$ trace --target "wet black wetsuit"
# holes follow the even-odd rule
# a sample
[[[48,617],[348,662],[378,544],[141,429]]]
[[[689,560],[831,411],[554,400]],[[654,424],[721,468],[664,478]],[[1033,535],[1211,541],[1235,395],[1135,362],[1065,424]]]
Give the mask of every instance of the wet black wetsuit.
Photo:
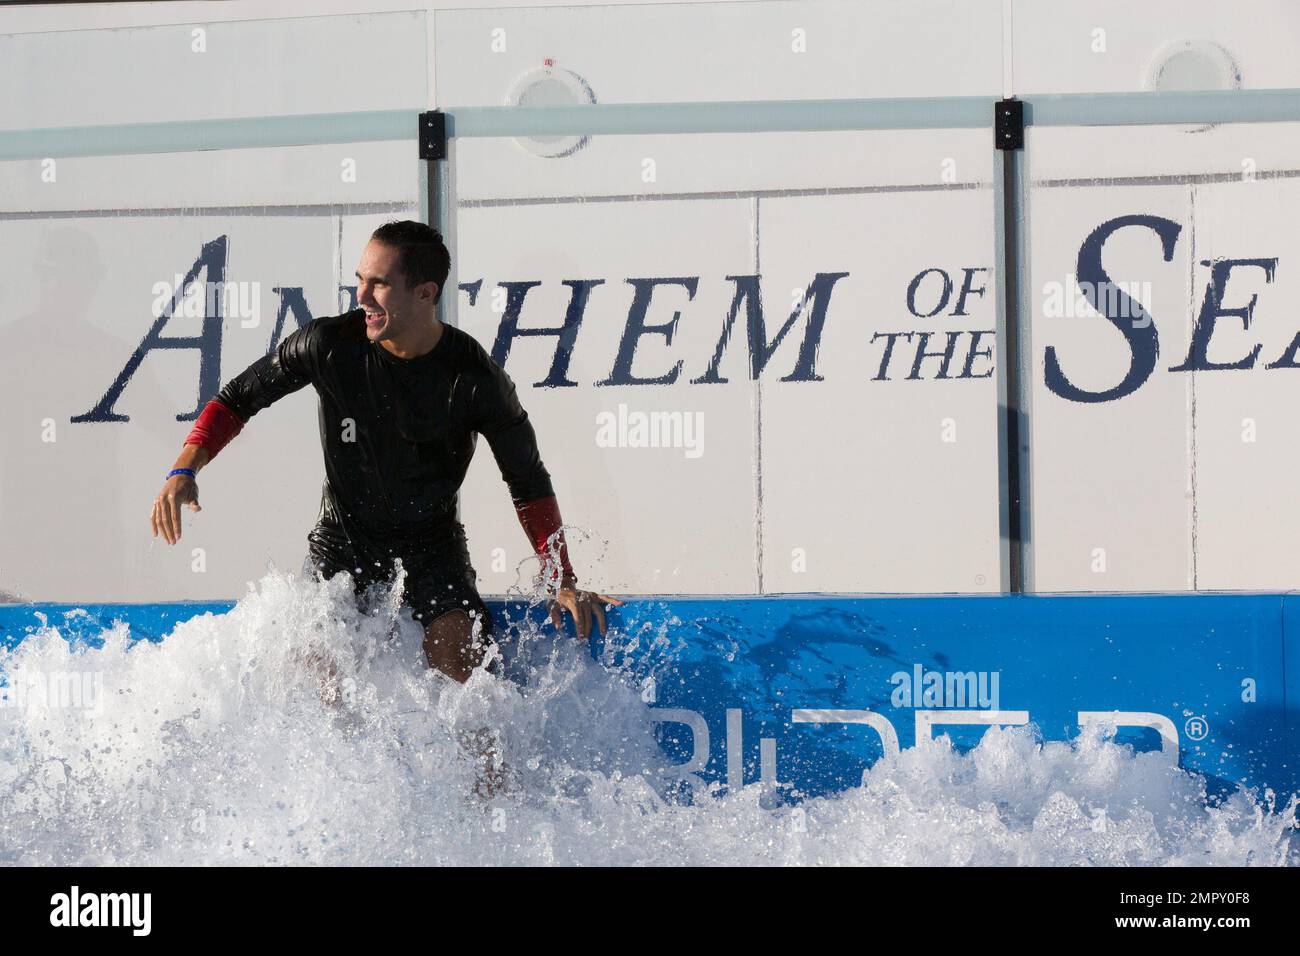
[[[405,598],[417,619],[426,622],[456,608],[482,614],[486,633],[492,622],[478,593],[463,528],[456,516],[457,497],[480,433],[487,439],[516,506],[553,495],[551,480],[538,452],[534,430],[507,374],[469,334],[446,324],[434,349],[415,359],[400,359],[366,337],[363,309],[338,316],[319,318],[286,337],[277,349],[228,382],[215,398],[243,422],[279,399],[311,383],[319,394],[319,420],[326,474],[318,522],[308,536],[309,560],[327,576],[345,570],[352,573],[358,590],[391,576],[393,558],[401,558],[406,573]]]

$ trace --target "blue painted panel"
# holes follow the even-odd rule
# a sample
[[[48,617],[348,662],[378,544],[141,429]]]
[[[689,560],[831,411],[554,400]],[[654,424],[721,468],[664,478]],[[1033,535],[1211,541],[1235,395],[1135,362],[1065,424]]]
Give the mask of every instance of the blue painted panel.
[[[1209,776],[1216,789],[1237,781],[1294,789],[1296,745],[1286,732],[1281,602],[1279,595],[1099,595],[875,598],[815,597],[671,601],[631,605],[619,616],[623,630],[656,629],[673,616],[684,623],[666,628],[681,645],[672,653],[672,670],[657,680],[658,706],[690,708],[706,717],[712,735],[711,776],[726,777],[726,709],[742,711],[744,782],[759,779],[759,739],[776,740],[776,779],[811,793],[852,785],[881,752],[880,736],[868,727],[792,724],[795,708],[871,710],[888,718],[903,748],[914,744],[917,711],[941,709],[953,701],[901,707],[893,692],[912,682],[894,675],[974,673],[997,677],[997,708],[1025,712],[1046,739],[1065,740],[1078,734],[1079,711],[1139,712],[1164,716],[1177,734],[1182,765]],[[1160,749],[1160,735],[1154,730],[1122,727],[1117,738],[1139,750]],[[938,727],[963,748],[973,746],[985,727]]]
[[[0,643],[9,647],[15,646],[27,635],[45,624],[58,627],[65,636],[98,646],[102,630],[110,629],[119,620],[129,625],[133,636],[159,642],[181,622],[206,613],[223,614],[233,608],[235,601],[216,602],[181,602],[161,604],[117,604],[109,603],[0,605]]]
[[[1226,594],[855,597],[831,595],[644,599],[610,611],[611,637],[593,640],[593,650],[643,682],[653,677],[653,707],[692,711],[708,725],[710,747],[703,779],[758,781],[762,773],[761,739],[770,738],[768,775],[802,793],[821,793],[853,785],[883,751],[882,733],[864,724],[794,722],[796,710],[869,711],[887,720],[902,748],[915,745],[918,712],[935,720],[934,711],[1023,711],[1047,741],[1076,737],[1080,712],[1113,711],[1143,714],[1177,740],[1180,765],[1206,775],[1217,792],[1238,781],[1286,792],[1300,788],[1296,719],[1286,719],[1300,692],[1283,664],[1300,660],[1300,637],[1283,629],[1300,630],[1296,595]],[[85,605],[85,613],[66,616],[74,605],[0,606],[0,633],[10,646],[39,624],[38,612],[92,643],[101,628],[123,619],[139,637],[158,641],[180,621],[204,613],[224,613],[233,604]],[[683,723],[662,725],[663,747],[680,763],[692,756],[693,734]],[[1121,726],[1116,737],[1140,750],[1161,750],[1160,730]],[[972,747],[986,728],[938,723],[934,734],[948,733],[959,748]],[[490,601],[507,656],[514,645],[506,604]],[[510,605],[509,618],[519,621],[523,607]],[[543,611],[535,608],[529,617],[543,624]]]

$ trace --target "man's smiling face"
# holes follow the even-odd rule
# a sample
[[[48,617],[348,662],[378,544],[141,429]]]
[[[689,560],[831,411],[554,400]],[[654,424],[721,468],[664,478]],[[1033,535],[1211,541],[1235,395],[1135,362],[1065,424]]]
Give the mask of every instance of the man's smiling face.
[[[366,311],[366,335],[371,342],[379,342],[402,335],[405,330],[431,321],[438,284],[428,281],[408,289],[406,278],[399,269],[399,249],[371,239],[364,249],[356,272],[358,304]]]

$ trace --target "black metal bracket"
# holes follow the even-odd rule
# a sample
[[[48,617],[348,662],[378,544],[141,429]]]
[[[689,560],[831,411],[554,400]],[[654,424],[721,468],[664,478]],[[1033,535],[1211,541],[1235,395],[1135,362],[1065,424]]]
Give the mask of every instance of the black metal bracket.
[[[995,131],[995,148],[1002,150],[1022,150],[1024,146],[1024,102],[1013,98],[997,101],[995,105],[994,127]]]
[[[445,160],[447,156],[447,115],[439,109],[420,113],[418,138],[419,146],[419,159],[424,160]]]

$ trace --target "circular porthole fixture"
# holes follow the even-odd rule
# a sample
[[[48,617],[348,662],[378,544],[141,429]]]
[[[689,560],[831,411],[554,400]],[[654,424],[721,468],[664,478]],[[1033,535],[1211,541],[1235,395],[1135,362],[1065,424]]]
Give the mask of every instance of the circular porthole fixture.
[[[1147,71],[1144,85],[1147,90],[1160,92],[1208,91],[1241,89],[1242,79],[1240,68],[1231,54],[1217,43],[1207,40],[1182,40],[1162,48],[1153,59]],[[1186,128],[1188,132],[1198,132],[1212,128],[1213,124]]]
[[[595,95],[589,84],[575,72],[555,66],[554,59],[546,58],[541,67],[526,73],[516,82],[506,98],[507,105],[530,107],[595,104]],[[556,158],[571,155],[588,143],[590,137],[586,135],[541,135],[537,136],[516,137],[515,142],[532,153],[543,157]]]

